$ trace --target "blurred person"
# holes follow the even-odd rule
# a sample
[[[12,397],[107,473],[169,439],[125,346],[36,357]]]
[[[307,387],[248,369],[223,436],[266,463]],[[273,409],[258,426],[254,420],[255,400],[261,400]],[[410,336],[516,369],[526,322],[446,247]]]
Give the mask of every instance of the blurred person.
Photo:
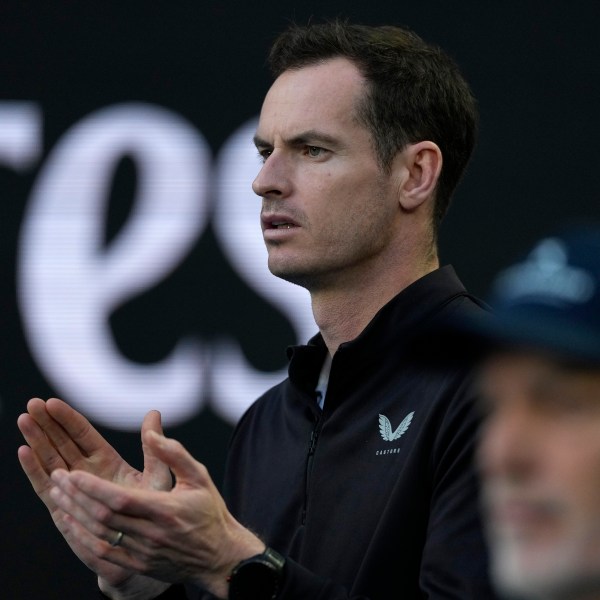
[[[263,104],[254,142],[264,163],[252,187],[262,199],[261,224],[272,274],[308,288],[319,333],[305,345],[289,349],[289,378],[263,395],[239,421],[231,442],[222,498],[205,469],[177,442],[163,436],[158,413],[150,412],[142,425],[144,472],[132,469],[83,417],[61,401],[33,399],[18,424],[28,444],[18,449],[22,466],[72,549],[97,574],[101,592],[114,599],[184,598],[187,591],[237,599],[390,598],[489,599],[486,554],[477,507],[477,481],[472,462],[477,422],[469,367],[425,368],[417,358],[411,337],[445,315],[480,312],[479,302],[469,295],[450,266],[439,268],[437,230],[470,156],[476,138],[477,110],[471,91],[454,63],[439,49],[402,28],[360,26],[337,23],[290,28],[277,39],[269,57],[275,80]]]
[[[483,484],[488,536],[491,547],[493,577],[499,591],[509,597],[540,600],[591,600],[600,598],[600,229],[577,229],[540,241],[525,260],[503,271],[496,280],[492,302],[497,312],[493,320],[467,322],[465,333],[484,342],[488,355],[481,370],[481,393],[485,415],[478,455]]]

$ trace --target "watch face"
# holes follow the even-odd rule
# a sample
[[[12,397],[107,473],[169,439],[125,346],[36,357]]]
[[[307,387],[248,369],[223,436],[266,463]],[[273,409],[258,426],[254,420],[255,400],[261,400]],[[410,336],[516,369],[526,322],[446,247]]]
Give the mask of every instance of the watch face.
[[[265,553],[241,562],[234,570],[231,577],[229,591],[229,600],[273,600],[276,596],[281,581],[284,559],[278,555],[273,556]]]

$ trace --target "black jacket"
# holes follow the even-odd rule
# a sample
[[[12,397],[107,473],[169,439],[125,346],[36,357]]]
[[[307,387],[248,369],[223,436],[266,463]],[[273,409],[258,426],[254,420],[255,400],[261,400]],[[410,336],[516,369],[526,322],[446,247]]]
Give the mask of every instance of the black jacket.
[[[468,311],[482,310],[467,293],[449,266],[418,280],[385,306],[358,338],[341,346],[333,359],[324,410],[317,409],[314,391],[326,350],[321,336],[290,350],[289,379],[267,392],[252,406],[239,423],[231,442],[225,488],[228,507],[238,519],[288,559],[282,600],[360,597],[388,599],[447,598],[483,600],[492,596],[488,588],[486,554],[480,528],[472,455],[477,423],[467,369],[458,360],[444,366],[424,362],[423,346],[413,340],[424,329],[435,331],[434,323]]]
[[[479,521],[476,479],[472,463],[477,421],[470,381],[471,368],[460,361],[425,362],[430,350],[438,356],[448,350],[435,345],[435,335],[425,344],[415,342],[418,333],[435,330],[436,323],[482,309],[467,293],[450,266],[429,274],[407,288],[382,309],[358,338],[340,346],[333,359],[324,410],[317,408],[314,391],[327,348],[319,334],[306,345],[290,349],[289,378],[263,395],[241,419],[231,440],[224,494],[234,516],[287,558],[283,588],[279,597],[283,600],[306,600],[356,598],[413,600],[419,598],[469,600],[484,600],[493,596],[488,586],[486,553]]]

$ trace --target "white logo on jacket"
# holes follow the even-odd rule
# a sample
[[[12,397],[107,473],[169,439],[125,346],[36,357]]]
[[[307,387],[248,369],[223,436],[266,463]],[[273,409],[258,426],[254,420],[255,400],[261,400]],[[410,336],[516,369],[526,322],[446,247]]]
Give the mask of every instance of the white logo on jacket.
[[[385,415],[379,414],[379,427],[380,433],[384,441],[390,442],[398,440],[408,429],[411,423],[414,414],[414,410],[406,416],[395,431],[393,431],[391,423]]]

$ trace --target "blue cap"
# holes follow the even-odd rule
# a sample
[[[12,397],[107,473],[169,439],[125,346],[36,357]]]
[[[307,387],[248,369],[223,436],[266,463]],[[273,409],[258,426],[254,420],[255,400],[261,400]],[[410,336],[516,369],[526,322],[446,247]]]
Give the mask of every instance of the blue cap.
[[[524,259],[499,273],[494,282],[489,300],[494,313],[491,317],[472,319],[459,325],[459,329],[465,334],[475,336],[492,348],[503,346],[520,347],[549,352],[564,360],[589,363],[600,366],[600,228],[580,228],[540,240]]]

